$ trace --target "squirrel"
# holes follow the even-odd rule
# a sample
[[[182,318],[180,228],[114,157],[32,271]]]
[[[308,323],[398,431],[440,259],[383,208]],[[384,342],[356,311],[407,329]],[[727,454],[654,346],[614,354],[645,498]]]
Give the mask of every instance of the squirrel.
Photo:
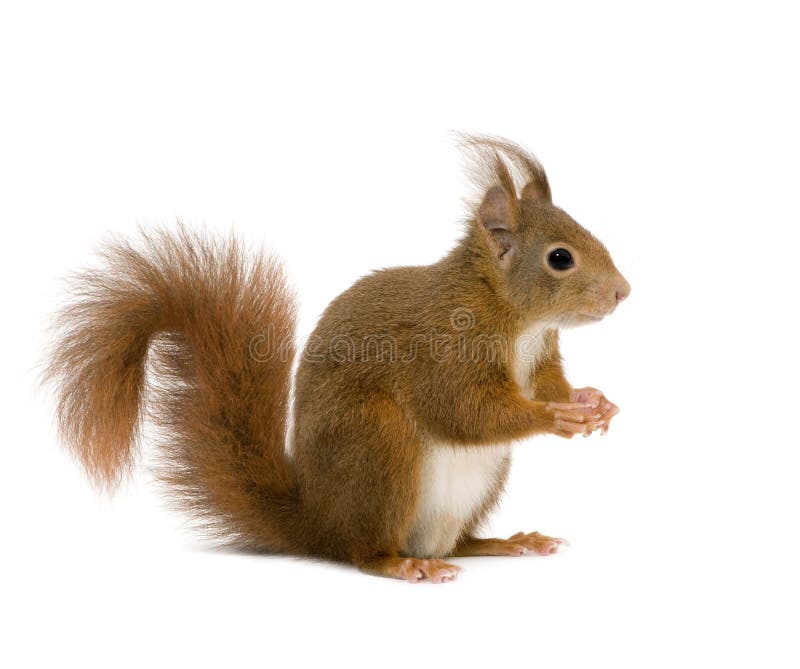
[[[145,415],[156,425],[159,459],[155,472],[173,498],[213,539],[249,550],[314,557],[351,564],[369,574],[437,583],[455,580],[461,568],[446,561],[447,557],[557,553],[564,540],[533,532],[500,539],[475,536],[502,493],[510,467],[512,442],[548,432],[566,438],[606,431],[618,408],[595,388],[574,389],[565,378],[559,351],[559,329],[600,321],[628,296],[631,288],[600,241],[553,203],[545,169],[533,155],[507,139],[464,136],[480,195],[471,207],[462,238],[446,256],[432,265],[383,269],[360,279],[327,307],[300,355],[292,389],[296,304],[280,263],[272,254],[248,253],[234,236],[219,238],[186,229],[143,231],[140,245],[116,238],[102,248],[103,266],[74,276],[71,301],[57,314],[43,379],[55,387],[59,436],[98,487],[111,490],[133,470]]]

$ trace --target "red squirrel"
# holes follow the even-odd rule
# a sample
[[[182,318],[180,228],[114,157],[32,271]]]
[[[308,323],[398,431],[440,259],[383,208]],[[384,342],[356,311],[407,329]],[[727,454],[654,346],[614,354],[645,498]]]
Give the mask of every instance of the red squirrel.
[[[501,540],[475,536],[501,494],[509,471],[512,442],[548,432],[567,438],[606,431],[618,408],[594,388],[573,389],[565,378],[559,352],[558,329],[602,320],[631,290],[602,243],[552,202],[547,176],[534,155],[500,138],[478,137],[463,140],[474,160],[481,197],[471,211],[462,240],[443,258],[432,265],[383,269],[361,279],[328,306],[303,350],[295,378],[292,428],[288,421],[296,305],[276,258],[247,253],[234,238],[218,239],[184,229],[146,233],[139,247],[118,240],[104,247],[102,269],[78,274],[73,285],[74,299],[60,312],[44,378],[55,385],[60,436],[96,483],[111,490],[134,466],[144,410],[158,428],[161,460],[156,472],[178,504],[193,515],[210,535],[236,547],[345,561],[368,573],[412,581],[446,582],[456,578],[461,568],[444,560],[454,556],[554,554],[563,541],[532,531]]]

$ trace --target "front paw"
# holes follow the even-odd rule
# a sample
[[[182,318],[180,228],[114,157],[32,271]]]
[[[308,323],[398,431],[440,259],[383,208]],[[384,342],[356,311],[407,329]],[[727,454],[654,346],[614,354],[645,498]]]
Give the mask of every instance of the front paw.
[[[570,401],[574,403],[586,403],[597,409],[600,417],[597,421],[601,434],[606,434],[609,428],[611,419],[619,413],[619,407],[607,399],[602,392],[594,388],[586,387],[587,388],[575,389],[571,392]],[[583,436],[589,436],[594,430],[585,431]]]
[[[552,425],[549,431],[557,435],[568,439],[577,434],[587,436],[596,430],[603,428],[605,424],[601,422],[601,413],[598,405],[594,406],[591,402],[585,402],[563,403],[551,402],[546,404],[546,411],[551,415]]]

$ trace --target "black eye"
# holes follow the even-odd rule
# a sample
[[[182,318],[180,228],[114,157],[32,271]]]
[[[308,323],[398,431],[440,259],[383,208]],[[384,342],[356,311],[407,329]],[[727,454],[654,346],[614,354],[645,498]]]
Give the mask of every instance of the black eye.
[[[556,248],[548,254],[548,263],[553,270],[564,271],[574,266],[574,263],[572,255],[567,249],[561,248]]]

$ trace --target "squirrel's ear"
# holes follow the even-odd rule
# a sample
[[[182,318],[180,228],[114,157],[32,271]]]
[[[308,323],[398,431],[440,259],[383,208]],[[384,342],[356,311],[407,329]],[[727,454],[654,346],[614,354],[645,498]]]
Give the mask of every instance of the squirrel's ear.
[[[520,199],[530,201],[543,201],[551,204],[552,202],[549,184],[543,174],[538,181],[536,180],[529,182],[522,190]]]
[[[514,233],[516,226],[515,213],[512,208],[512,204],[506,190],[500,186],[493,186],[486,193],[479,207],[477,215],[477,222],[480,229],[502,266],[506,266],[510,260],[515,244]]]

